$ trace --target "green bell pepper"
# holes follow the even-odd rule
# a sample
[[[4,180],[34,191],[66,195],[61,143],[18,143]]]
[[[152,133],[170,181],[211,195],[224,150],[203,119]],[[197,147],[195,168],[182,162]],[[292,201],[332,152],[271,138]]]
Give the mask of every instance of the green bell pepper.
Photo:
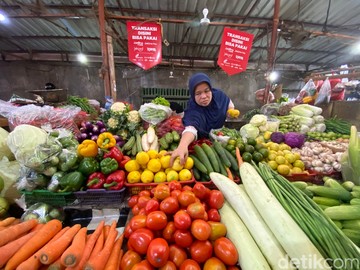
[[[100,163],[100,168],[102,173],[106,174],[106,175],[111,173],[118,169],[118,162],[113,158],[104,158]]]
[[[65,175],[61,178],[59,180],[60,185],[62,189],[58,192],[70,192],[79,191],[84,184],[85,183],[85,179],[84,175],[80,172],[76,171],[72,172],[71,172]]]
[[[99,162],[94,158],[90,157],[86,157],[82,159],[78,166],[77,170],[86,176],[88,176],[91,174],[100,170]]]

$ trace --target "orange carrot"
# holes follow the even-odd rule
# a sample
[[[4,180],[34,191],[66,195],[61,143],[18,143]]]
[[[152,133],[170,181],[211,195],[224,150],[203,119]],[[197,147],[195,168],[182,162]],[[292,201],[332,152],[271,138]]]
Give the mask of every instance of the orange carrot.
[[[227,173],[227,177],[232,180],[234,180],[233,175],[229,167],[225,167]]]
[[[103,227],[104,233],[104,239],[105,241],[108,236],[110,229],[110,225],[104,225],[104,229]]]
[[[10,226],[8,227],[4,230],[0,231],[0,246],[2,246],[8,243],[9,242],[14,240],[21,236],[22,234],[30,230],[37,224],[38,224],[38,221],[34,219],[30,219],[32,220],[25,221],[16,225]]]
[[[39,230],[40,228],[44,226],[44,223],[38,223],[37,225],[30,230],[30,232]]]
[[[239,169],[240,167],[243,163],[243,160],[240,153],[240,150],[237,146],[235,149],[236,156],[238,163]]]
[[[94,247],[99,237],[103,231],[104,223],[103,219],[99,224],[95,230],[91,235],[86,243],[81,259],[79,263],[79,264],[74,267],[68,267],[65,269],[71,270],[80,269],[82,270],[85,264],[89,258]]]
[[[47,243],[43,247],[37,251],[31,256],[20,264],[17,268],[17,270],[35,270],[41,268],[42,265],[39,259],[40,257],[41,251],[42,249],[43,248],[49,244],[55,241],[59,238],[68,230],[69,230],[69,227],[66,227],[61,230]]]
[[[10,225],[17,219],[14,217],[7,217],[9,218],[5,218],[5,219],[0,221],[0,227],[5,227]]]
[[[116,229],[116,223],[117,222],[113,221],[110,229],[108,238],[107,238],[103,248],[100,252],[93,254],[89,259],[85,265],[85,270],[103,270],[109,258],[116,239],[118,233]]]
[[[48,265],[48,268],[45,269],[49,270],[64,270],[65,268],[65,267],[61,262],[61,258],[60,256],[57,260],[52,263],[53,264]]]
[[[79,263],[80,259],[85,247],[87,234],[87,227],[82,227],[75,236],[73,240],[71,245],[65,250],[61,257],[61,263],[66,266],[68,267],[72,267]]]
[[[0,248],[0,255],[1,253],[0,260],[0,269],[4,266],[11,257],[15,254],[17,250],[31,238],[35,233],[36,232],[31,232],[17,239],[12,241],[5,245],[1,247]]]
[[[124,252],[123,248],[122,250],[121,248],[120,253],[118,259],[118,266],[117,270],[120,269],[120,263],[122,259]]]
[[[124,235],[123,233],[116,241],[113,248],[111,252],[111,254],[105,266],[104,270],[118,270],[119,268],[120,261],[119,259],[121,255],[121,249],[123,241]]]
[[[62,222],[56,219],[48,221],[41,229],[39,229],[33,237],[18,250],[8,262],[5,267],[5,270],[12,270],[19,266],[22,262],[26,260],[37,251],[53,238],[62,228]],[[22,224],[22,223],[13,226],[18,226]]]
[[[21,223],[22,222],[21,219],[17,218],[11,223],[11,225],[15,225]]]
[[[57,260],[70,244],[72,241],[77,232],[80,230],[81,226],[80,224],[75,224],[65,233],[59,238],[55,241],[53,242],[41,249],[40,258],[40,262],[44,264],[50,264]]]
[[[96,254],[99,253],[102,249],[104,245],[104,230],[102,230],[93,249],[90,255],[90,257],[94,255],[92,254]]]

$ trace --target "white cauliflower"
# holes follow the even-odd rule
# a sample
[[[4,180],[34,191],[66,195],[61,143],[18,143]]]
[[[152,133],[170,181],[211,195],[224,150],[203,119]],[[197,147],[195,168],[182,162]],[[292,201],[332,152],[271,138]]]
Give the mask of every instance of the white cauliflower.
[[[109,118],[107,122],[108,127],[113,129],[117,128],[118,124],[119,124],[118,120],[113,118]]]
[[[110,108],[111,111],[120,113],[124,112],[128,110],[128,106],[125,103],[121,102],[115,102],[115,104],[114,102]]]
[[[141,121],[140,115],[138,111],[137,110],[133,110],[129,112],[127,118],[128,121],[132,123],[137,123]]]
[[[254,115],[251,119],[249,123],[253,125],[254,126],[258,127],[266,125],[267,121],[267,119],[266,115],[261,114],[258,114]]]

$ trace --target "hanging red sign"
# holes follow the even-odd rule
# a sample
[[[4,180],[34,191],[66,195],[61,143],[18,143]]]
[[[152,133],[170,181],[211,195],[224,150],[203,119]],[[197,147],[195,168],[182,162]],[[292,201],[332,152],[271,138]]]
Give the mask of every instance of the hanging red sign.
[[[162,43],[161,28],[161,24],[155,23],[131,22],[127,22],[128,42],[128,50],[129,60],[133,63],[137,65],[145,70],[149,69],[159,64],[162,60]]]
[[[245,71],[247,66],[248,61],[250,54],[251,46],[252,48],[253,35],[249,33],[243,32],[229,28],[224,28],[220,50],[218,58],[218,65],[229,75],[233,75]]]

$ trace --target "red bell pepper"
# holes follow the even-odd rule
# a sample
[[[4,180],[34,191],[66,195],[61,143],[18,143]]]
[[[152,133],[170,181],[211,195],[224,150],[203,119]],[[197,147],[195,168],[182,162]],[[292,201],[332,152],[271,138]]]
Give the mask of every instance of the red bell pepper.
[[[121,150],[116,146],[112,147],[111,147],[108,152],[105,153],[103,157],[104,159],[109,157],[115,159],[118,163],[119,165],[122,160],[123,160],[123,156],[124,156]]]
[[[132,159],[128,156],[124,155],[123,158],[123,159],[119,164],[119,169],[125,169],[125,164],[130,160]]]
[[[107,176],[106,181],[105,185],[104,183],[104,188],[108,189],[109,190],[119,190],[123,188],[125,182],[126,176],[125,171],[121,170],[118,170],[114,172]]]
[[[106,177],[103,173],[99,172],[94,172],[88,177],[87,184],[87,188],[90,189],[101,189],[105,187],[103,186],[106,182]]]

